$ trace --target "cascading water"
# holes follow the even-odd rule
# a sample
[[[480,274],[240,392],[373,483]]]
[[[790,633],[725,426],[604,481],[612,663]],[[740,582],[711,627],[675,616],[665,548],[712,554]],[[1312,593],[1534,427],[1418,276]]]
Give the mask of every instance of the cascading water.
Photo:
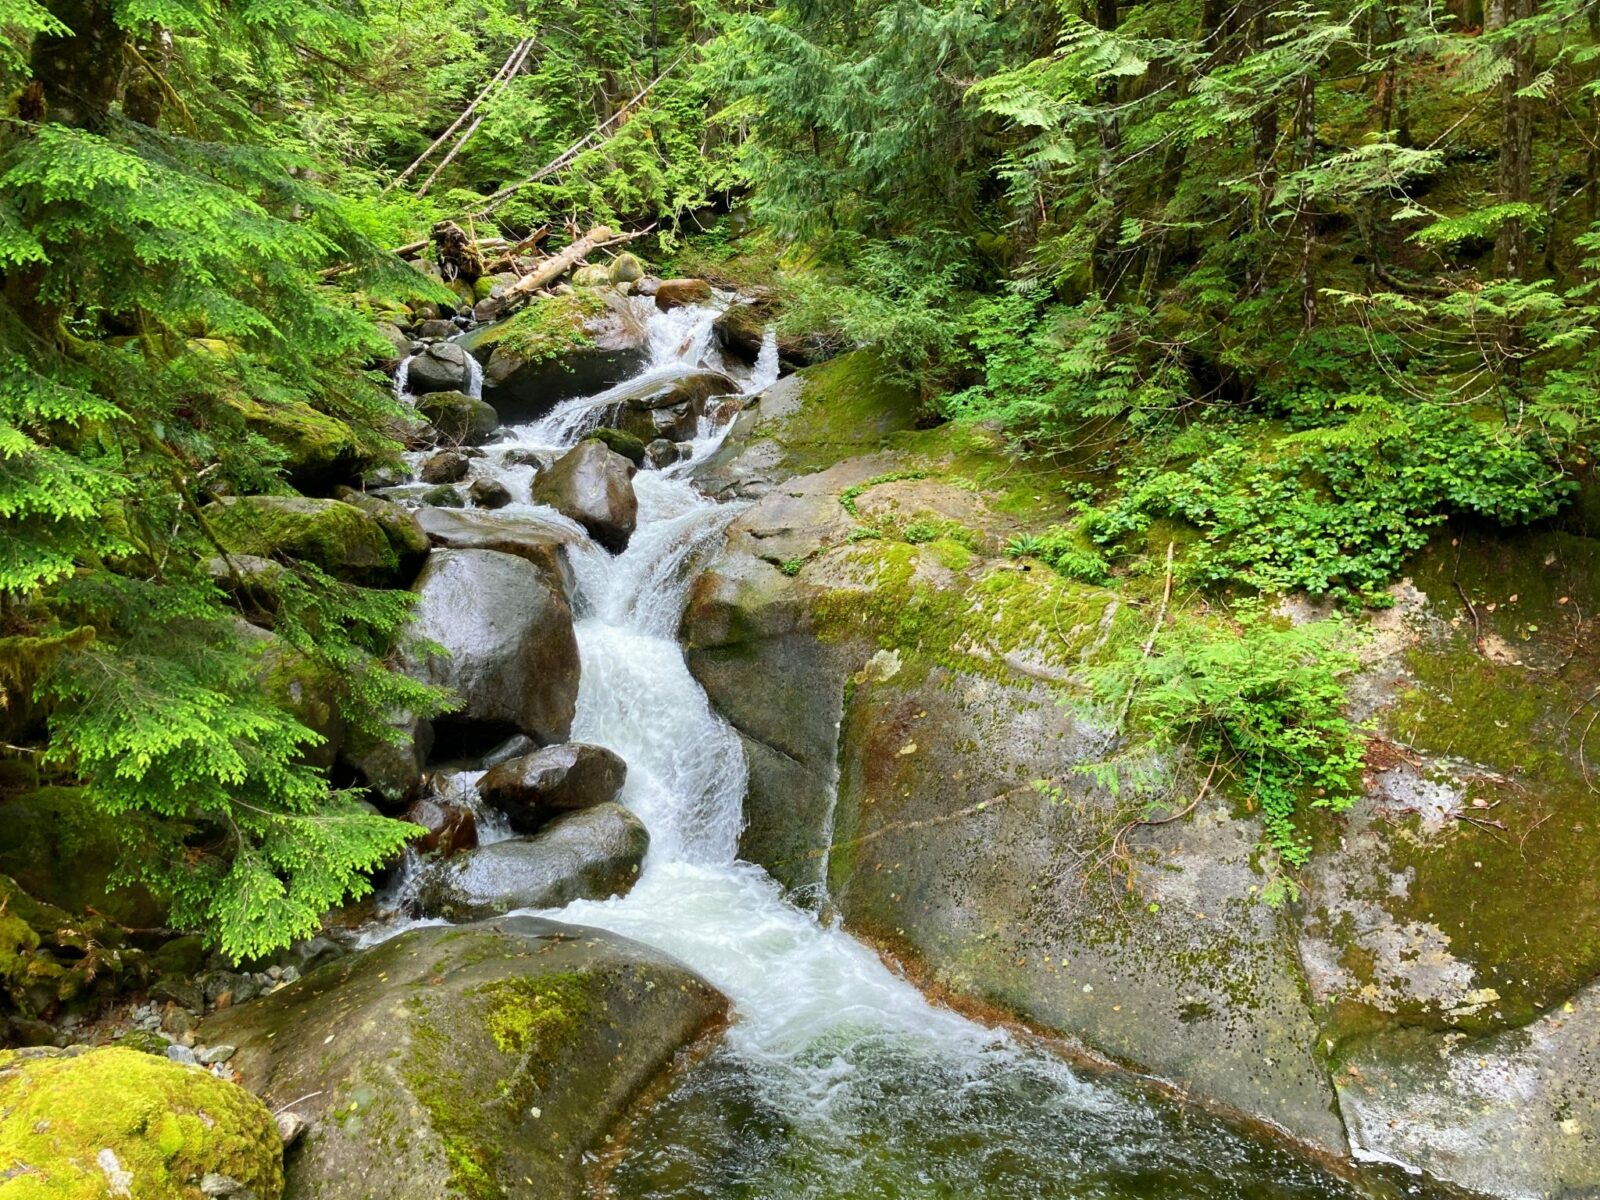
[[[546,521],[577,532],[569,549],[582,671],[573,739],[607,745],[629,764],[623,799],[651,830],[651,848],[640,878],[625,898],[575,903],[548,916],[614,931],[671,952],[730,996],[737,1017],[721,1046],[635,1127],[611,1178],[616,1196],[795,1200],[881,1197],[1330,1197],[1350,1195],[1345,1186],[1291,1154],[1112,1078],[1084,1077],[1042,1050],[935,1006],[849,935],[790,903],[763,870],[735,859],[746,777],[739,741],[691,676],[675,636],[689,584],[736,511],[696,492],[689,471],[726,433],[704,421],[690,462],[638,474],[639,526],[625,552],[612,558],[551,510],[524,503],[500,510],[503,517]],[[608,394],[566,402],[473,465],[526,497],[532,468],[501,463],[507,448],[558,454],[577,442],[606,410]],[[639,378],[668,378],[696,368],[707,352],[714,308],[685,308],[647,318],[651,361]],[[777,377],[776,345],[770,334],[759,365],[741,381],[753,393]]]

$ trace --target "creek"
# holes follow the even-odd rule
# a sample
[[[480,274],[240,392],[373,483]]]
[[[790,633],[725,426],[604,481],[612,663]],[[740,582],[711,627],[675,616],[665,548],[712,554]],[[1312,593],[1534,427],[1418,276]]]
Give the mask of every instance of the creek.
[[[985,1026],[936,1005],[844,930],[791,900],[761,868],[737,859],[746,774],[738,736],[710,706],[675,640],[688,588],[739,509],[697,492],[693,469],[724,437],[728,424],[705,421],[687,461],[635,476],[639,525],[624,553],[614,557],[584,537],[568,549],[582,671],[573,739],[608,746],[628,763],[624,801],[651,831],[651,848],[635,887],[621,899],[577,902],[542,916],[616,932],[663,950],[688,964],[732,999],[735,1017],[723,1040],[632,1127],[608,1177],[617,1197],[775,1200],[897,1198],[1021,1198],[1341,1197],[1365,1194],[1281,1144],[1251,1135],[1114,1072],[1076,1068],[1020,1034]],[[499,518],[577,527],[550,509],[526,502],[533,467],[502,465],[501,453],[513,448],[560,454],[604,420],[609,402],[605,395],[567,401],[533,424],[515,428],[471,469],[504,482],[521,501],[499,511]],[[648,303],[649,376],[668,379],[716,358],[709,340],[715,305],[656,312]],[[756,370],[735,373],[748,396],[777,377],[771,340]],[[386,937],[417,923],[397,919],[369,937]]]

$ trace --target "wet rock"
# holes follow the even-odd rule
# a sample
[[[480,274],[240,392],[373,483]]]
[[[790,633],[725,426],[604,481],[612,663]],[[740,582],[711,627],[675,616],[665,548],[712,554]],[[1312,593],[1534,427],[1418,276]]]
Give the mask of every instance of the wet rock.
[[[357,776],[384,808],[393,809],[409,803],[420,791],[424,764],[435,740],[432,723],[409,714],[400,714],[390,720],[396,736],[392,739],[376,736],[354,728],[350,728],[338,760]]]
[[[483,769],[487,770],[504,762],[530,754],[538,748],[528,736],[519,734],[508,739],[481,757],[479,764]]]
[[[428,484],[452,484],[465,479],[470,469],[470,463],[465,455],[457,451],[443,451],[431,456],[422,463],[418,473],[421,481]]]
[[[624,550],[637,524],[637,501],[632,484],[635,465],[597,441],[587,440],[566,453],[548,470],[541,473],[533,484],[533,497],[536,502],[548,505],[582,525],[594,540],[614,554]]]
[[[469,380],[466,349],[454,342],[439,342],[427,347],[423,352],[413,357],[408,367],[407,386],[410,393],[417,396],[441,392],[463,392]]]
[[[434,545],[450,549],[491,550],[513,555],[531,562],[545,577],[570,594],[572,587],[571,573],[561,548],[581,539],[572,530],[522,516],[426,508],[418,511],[417,520]]]
[[[459,509],[465,507],[466,501],[459,491],[451,485],[445,484],[436,486],[423,493],[421,498],[425,505],[435,508],[444,508]]]
[[[441,391],[417,398],[416,411],[428,420],[442,439],[461,445],[480,446],[492,439],[500,425],[500,416],[492,406],[481,400],[471,398],[459,391]]]
[[[654,295],[656,307],[663,312],[679,307],[710,302],[713,296],[712,286],[703,279],[685,278],[661,280],[656,289]]]
[[[292,496],[252,496],[218,499],[204,509],[219,540],[227,551],[269,558],[283,556],[305,560],[338,577],[371,584],[391,581],[399,563],[383,527],[369,515],[341,501]]]
[[[613,1127],[682,1050],[723,1021],[727,1002],[704,981],[666,956],[611,934],[516,916],[485,925],[415,929],[207,1023],[206,1037],[240,1045],[233,1065],[273,1108],[289,1104],[315,1128],[288,1160],[290,1193],[330,1200],[368,1200],[375,1180],[404,1181],[406,1195],[433,1197],[500,1195],[567,1200],[583,1193],[589,1156],[603,1152]]]
[[[1354,1153],[1359,1157],[1399,1163],[1482,1194],[1499,1197],[1585,1197],[1600,1193],[1600,1100],[1593,1083],[1600,1075],[1600,986],[1593,985],[1524,1028],[1475,1039],[1423,1029],[1399,1029],[1363,1037],[1344,1048],[1333,1076]]]
[[[659,470],[679,462],[682,454],[677,444],[665,438],[658,438],[651,441],[645,449],[645,462],[650,468]]]
[[[457,921],[481,919],[525,908],[558,908],[578,899],[600,900],[630,891],[649,845],[649,834],[637,817],[617,803],[607,803],[569,813],[552,821],[533,836],[492,843],[426,868],[418,887],[418,905],[423,914]]]
[[[579,662],[570,609],[562,590],[525,559],[490,550],[435,550],[414,587],[420,597],[413,622],[416,635],[445,647],[448,657],[433,656],[412,666],[422,679],[451,689],[462,702],[462,708],[448,717],[449,722],[520,731],[546,743],[566,740],[576,706]]]
[[[502,464],[506,466],[522,466],[545,469],[554,461],[554,456],[549,453],[525,447],[515,447],[504,452],[501,457]]]
[[[474,480],[468,490],[469,499],[474,506],[487,509],[495,509],[504,507],[512,502],[513,497],[508,487],[497,479],[484,477]]]
[[[661,437],[676,442],[692,439],[707,408],[707,402],[714,397],[737,393],[739,387],[729,378],[716,371],[699,371],[665,383],[645,382],[635,390],[619,396],[613,419],[616,426],[647,443]]]
[[[494,765],[478,782],[478,791],[484,802],[506,814],[513,828],[522,833],[532,833],[563,812],[587,808],[615,800],[626,779],[626,765],[620,757],[604,747],[582,743],[566,743]]]
[[[463,806],[450,804],[434,797],[422,797],[415,802],[404,812],[403,819],[428,831],[410,844],[421,854],[437,853],[445,858],[477,846],[478,838],[475,817],[471,810]]]
[[[409,582],[420,568],[430,549],[430,542],[412,512],[384,499],[347,487],[335,488],[334,498],[359,508],[377,521],[383,529],[398,559],[399,577]]]
[[[422,321],[415,331],[418,338],[426,340],[436,340],[443,339],[453,336],[457,331],[453,321],[438,318]]]
[[[84,1052],[0,1051],[0,1158],[8,1164],[5,1189],[21,1195],[76,1197],[137,1196],[144,1200],[191,1200],[192,1182],[215,1173],[228,1175],[260,1200],[278,1200],[283,1191],[282,1145],[268,1107],[244,1089],[197,1070],[129,1049],[107,1048]]]
[[[595,430],[588,436],[603,443],[610,449],[626,458],[636,466],[642,466],[645,455],[645,446],[639,439],[624,431],[608,427],[602,427]]]

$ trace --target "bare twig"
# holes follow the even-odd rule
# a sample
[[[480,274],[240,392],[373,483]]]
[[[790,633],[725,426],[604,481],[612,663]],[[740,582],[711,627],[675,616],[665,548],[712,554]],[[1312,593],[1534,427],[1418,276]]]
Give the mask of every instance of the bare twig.
[[[1473,621],[1474,627],[1474,647],[1480,654],[1483,650],[1483,641],[1479,614],[1459,580],[1459,569],[1464,540],[1464,534],[1456,539],[1457,552],[1451,581]]]

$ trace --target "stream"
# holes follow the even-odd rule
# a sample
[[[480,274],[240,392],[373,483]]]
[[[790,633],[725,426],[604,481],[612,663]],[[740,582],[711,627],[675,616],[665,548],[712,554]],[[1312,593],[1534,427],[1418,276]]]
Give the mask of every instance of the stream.
[[[688,461],[635,476],[640,522],[625,552],[615,558],[586,539],[569,548],[582,672],[573,739],[607,746],[628,763],[623,801],[645,822],[653,839],[641,876],[627,896],[600,902],[581,901],[542,916],[610,930],[658,948],[689,964],[733,1000],[734,1020],[722,1042],[632,1127],[609,1176],[610,1194],[624,1199],[781,1200],[896,1198],[1033,1198],[1342,1197],[1368,1194],[1270,1139],[1255,1137],[1116,1073],[1076,1069],[1018,1034],[989,1028],[935,1005],[848,933],[790,902],[761,868],[736,859],[746,778],[740,743],[691,675],[675,637],[688,589],[740,507],[711,501],[695,489],[693,470],[727,432],[707,421]],[[523,501],[499,510],[499,516],[575,528],[564,516],[526,501],[534,467],[501,465],[502,452],[515,447],[560,454],[603,421],[606,395],[563,402],[536,423],[511,429],[471,470],[500,479]],[[714,305],[655,312],[647,313],[651,359],[644,373],[666,379],[716,359],[710,336]],[[755,370],[731,370],[750,395],[777,378],[771,345]],[[396,919],[371,936],[387,937],[416,923]],[[1421,1185],[1381,1184],[1389,1196]]]

